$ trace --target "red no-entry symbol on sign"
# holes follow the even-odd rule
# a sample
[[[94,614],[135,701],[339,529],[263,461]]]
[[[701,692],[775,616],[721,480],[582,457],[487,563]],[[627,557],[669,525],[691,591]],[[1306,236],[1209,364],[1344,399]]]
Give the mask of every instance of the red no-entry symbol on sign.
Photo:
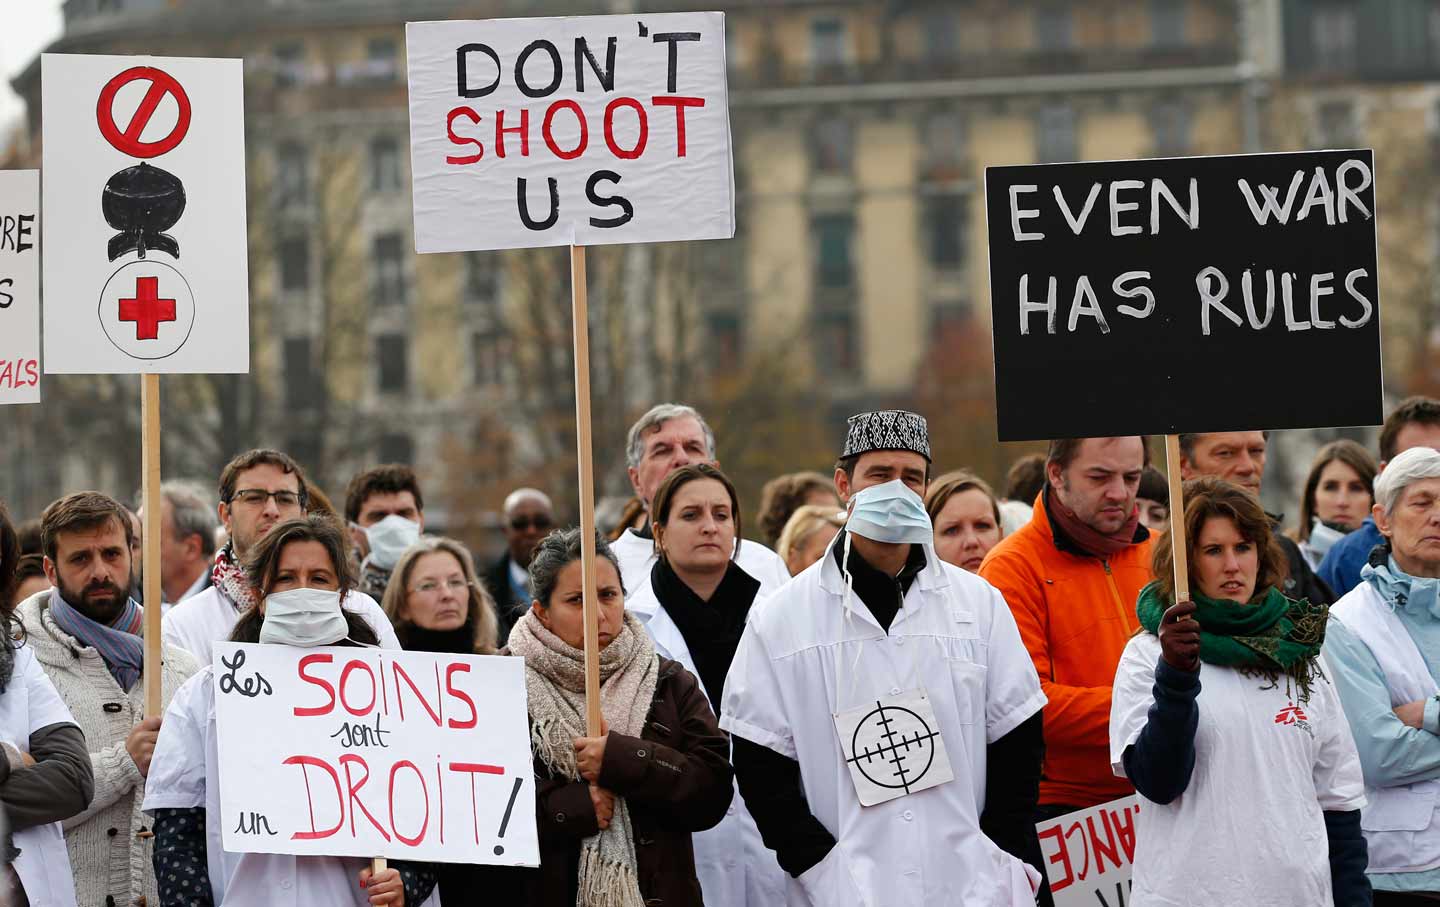
[[[111,79],[101,91],[97,105],[97,122],[102,135],[118,150],[127,155],[140,158],[152,158],[173,150],[185,137],[191,118],[191,106],[187,95],[177,80],[162,70],[152,67],[141,66],[128,69]],[[151,85],[123,131],[117,124],[113,107],[116,95],[121,88],[136,80],[147,80]],[[141,136],[160,104],[168,96],[173,96],[178,106],[178,119],[169,134],[155,141],[141,141]]]

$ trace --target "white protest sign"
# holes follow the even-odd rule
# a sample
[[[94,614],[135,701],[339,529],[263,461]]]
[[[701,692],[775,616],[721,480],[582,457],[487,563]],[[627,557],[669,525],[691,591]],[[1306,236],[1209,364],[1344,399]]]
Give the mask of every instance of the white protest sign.
[[[1135,795],[1054,818],[1036,825],[1046,874],[1053,894],[1055,907],[1122,907],[1129,903],[1132,863],[1135,850],[1135,819],[1141,805]]]
[[[226,851],[374,857],[428,861],[538,866],[539,853],[523,659],[453,655],[348,647],[299,648],[221,642],[214,649],[219,753],[220,805]]]
[[[39,172],[0,170],[0,404],[38,403],[40,398],[39,203]]]
[[[719,13],[667,14],[408,23],[407,42],[416,249],[431,252],[731,238],[734,233],[734,193],[726,75],[724,16]]]
[[[47,373],[243,373],[249,371],[247,245],[242,70],[241,60],[44,54],[42,58],[42,93],[46,332],[44,366]]]

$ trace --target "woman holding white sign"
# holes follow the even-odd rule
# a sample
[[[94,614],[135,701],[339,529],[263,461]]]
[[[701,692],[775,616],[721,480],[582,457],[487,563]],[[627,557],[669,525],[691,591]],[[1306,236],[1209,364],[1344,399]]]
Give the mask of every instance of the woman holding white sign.
[[[428,865],[396,863],[382,873],[373,873],[367,859],[228,852],[222,846],[218,744],[213,666],[206,666],[177,692],[165,716],[150,767],[144,809],[154,815],[154,863],[162,907],[209,905],[270,907],[275,904],[414,907],[430,896],[435,879]],[[242,615],[232,634],[231,641],[309,647],[328,645],[378,645],[376,634],[360,615],[342,606],[358,578],[347,554],[343,528],[329,517],[314,515],[279,524],[254,545],[245,564],[247,580],[259,593],[256,607]]]
[[[1142,589],[1136,610],[1143,629],[1125,648],[1115,679],[1110,726],[1113,771],[1130,779],[1145,802],[1137,815],[1131,907],[1191,904],[1304,905],[1355,905],[1371,903],[1358,810],[1365,800],[1359,760],[1341,705],[1320,658],[1328,610],[1325,605],[1291,600],[1280,593],[1288,563],[1257,500],[1246,491],[1213,477],[1186,484],[1183,516],[1193,601],[1176,602],[1169,535],[1156,546],[1153,567],[1158,580]]]
[[[733,558],[741,531],[738,497],[732,482],[716,467],[704,463],[687,465],[669,474],[654,494],[651,513],[658,558],[639,588],[631,590],[626,606],[642,622],[661,654],[677,660],[695,675],[717,716],[726,677],[754,600],[775,591],[743,570]],[[767,849],[743,801],[738,796],[719,825],[694,837],[696,866],[707,907],[777,907],[786,903],[786,881],[773,852]]]
[[[637,907],[654,902],[673,907],[704,907],[690,835],[716,826],[725,816],[733,794],[728,744],[696,679],[677,662],[661,657],[637,619],[626,611],[618,563],[606,542],[597,538],[596,579],[599,600],[600,700],[607,732],[598,738],[586,735],[583,593],[580,529],[553,532],[537,547],[529,568],[535,601],[510,634],[508,653],[525,658],[542,867],[525,875],[531,907],[574,907],[577,903]]]

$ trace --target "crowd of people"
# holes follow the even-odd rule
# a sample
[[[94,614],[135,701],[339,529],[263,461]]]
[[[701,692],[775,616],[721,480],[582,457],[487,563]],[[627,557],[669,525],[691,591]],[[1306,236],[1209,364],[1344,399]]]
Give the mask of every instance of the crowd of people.
[[[610,538],[595,539],[603,734],[586,729],[582,531],[558,526],[553,502],[541,489],[518,488],[503,501],[504,555],[481,568],[461,541],[427,533],[421,481],[410,467],[384,464],[353,477],[338,510],[290,455],[266,448],[240,453],[221,471],[213,504],[203,482],[161,486],[160,564],[141,565],[137,513],[98,491],[69,493],[25,523],[0,510],[0,890],[19,906],[499,904],[712,907],[1053,904],[1035,823],[1138,794],[1131,905],[1414,905],[1440,902],[1440,400],[1410,398],[1386,418],[1376,457],[1353,440],[1323,446],[1309,471],[1293,527],[1259,505],[1269,436],[1261,431],[1180,435],[1183,500],[1174,500],[1144,437],[1065,439],[1012,465],[1002,494],[965,469],[937,474],[925,418],[893,409],[850,418],[832,475],[798,472],[767,483],[748,537],[744,503],[716,458],[716,438],[700,412],[679,404],[656,405],[630,428],[625,458],[636,500]],[[534,765],[539,868],[391,861],[382,872],[359,858],[228,852],[223,846],[212,646],[222,640],[289,646],[363,646],[523,658]],[[163,636],[159,665],[145,663],[139,572],[159,570]],[[159,669],[164,715],[145,717],[143,673]],[[1172,550],[1169,508],[1185,528],[1183,552]]]

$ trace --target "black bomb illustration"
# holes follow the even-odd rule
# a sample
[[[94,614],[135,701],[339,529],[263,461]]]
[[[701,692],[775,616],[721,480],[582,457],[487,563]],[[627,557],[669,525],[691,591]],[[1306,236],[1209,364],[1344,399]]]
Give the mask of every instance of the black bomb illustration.
[[[178,242],[164,231],[174,226],[185,210],[186,196],[183,184],[179,178],[167,171],[144,162],[117,172],[108,180],[102,193],[101,205],[105,221],[119,232],[108,241],[108,259],[113,261],[129,251],[136,251],[142,260],[150,249],[163,251],[178,259],[180,254]]]

